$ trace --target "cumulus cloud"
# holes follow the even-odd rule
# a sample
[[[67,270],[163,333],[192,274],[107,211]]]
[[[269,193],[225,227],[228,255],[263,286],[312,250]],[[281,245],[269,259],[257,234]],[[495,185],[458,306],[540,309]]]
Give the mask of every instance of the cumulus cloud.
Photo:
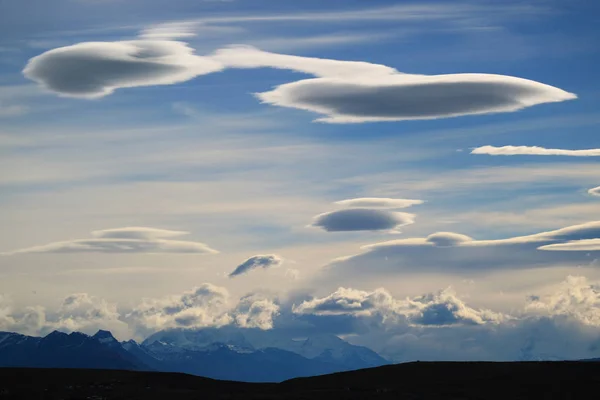
[[[532,296],[530,302],[525,309],[528,312],[539,313],[543,315],[556,316],[567,316],[572,317],[588,325],[600,326],[600,287],[589,282],[586,277],[580,276],[568,276],[555,292],[547,296]]]
[[[241,264],[237,266],[235,270],[229,274],[229,277],[232,278],[240,275],[245,274],[255,269],[261,268],[265,269],[282,266],[283,260],[280,256],[273,254],[268,255],[256,255],[251,257],[247,259]]]
[[[461,324],[475,324],[498,323],[507,318],[501,314],[486,310],[477,310],[466,305],[450,288],[418,297],[401,300],[394,299],[390,293],[382,288],[370,292],[346,288],[340,288],[327,297],[308,300],[292,308],[293,312],[297,314],[313,314],[322,316],[343,315],[373,319],[382,324],[392,325],[406,323],[411,325],[442,326]]]
[[[223,326],[232,322],[232,318],[226,311],[226,307],[229,300],[229,292],[225,288],[216,286],[208,283],[204,283],[198,287],[179,295],[175,295],[157,299],[146,299],[129,313],[125,318],[139,329],[150,331],[172,328],[195,328],[209,326]]]
[[[203,243],[166,239],[171,237],[175,237],[188,234],[188,232],[174,231],[142,227],[127,227],[92,232],[93,239],[78,239],[69,241],[59,242],[17,250],[2,255],[10,255],[32,253],[145,253],[149,254],[170,253],[195,254],[214,254],[219,253]]]
[[[26,77],[59,94],[72,97],[95,98],[106,96],[121,88],[161,85],[169,85],[186,81],[198,76],[219,71],[223,68],[218,62],[212,59],[195,55],[194,50],[185,43],[169,40],[133,40],[116,42],[86,42],[51,50],[29,60],[23,72]]]
[[[117,335],[127,334],[129,330],[126,324],[120,320],[121,314],[118,312],[116,303],[110,303],[103,299],[92,296],[87,293],[76,293],[66,297],[63,301],[58,311],[55,315],[49,317],[43,330],[47,331],[56,329],[64,331],[80,331],[86,333],[93,333],[100,329],[105,329],[113,331]]]
[[[345,207],[360,208],[407,208],[414,205],[424,204],[423,200],[404,199],[382,198],[355,198],[335,202],[335,204]]]
[[[354,276],[362,274],[398,274],[410,271],[449,271],[458,272],[489,271],[497,269],[521,269],[556,266],[574,266],[589,263],[600,254],[597,242],[600,238],[600,221],[596,221],[531,235],[491,240],[478,240],[462,234],[450,232],[438,232],[426,237],[399,239],[363,246],[364,253],[336,259],[322,272],[327,275],[337,276],[341,273]],[[583,251],[545,251],[567,249],[574,250],[578,249]]]
[[[255,94],[262,103],[310,111],[324,116],[317,121],[340,123],[428,119],[514,111],[540,104],[575,99],[576,95],[542,83],[516,77],[490,74],[464,74],[430,75],[404,74],[388,66],[358,61],[345,61],[277,54],[245,46],[237,46],[221,49],[208,56],[199,56],[185,43],[170,39],[192,35],[188,27],[180,24],[168,25],[143,31],[139,40],[112,42],[87,42],[51,50],[31,59],[23,71],[26,76],[50,90],[66,96],[92,98],[105,96],[120,88],[174,84],[227,68],[274,68],[291,70],[315,76],[275,87],[273,90]]]
[[[600,197],[600,186],[593,188],[588,190],[588,194],[591,194],[589,195]]]
[[[45,309],[40,306],[35,306],[27,307],[22,310],[15,310],[10,299],[0,293],[0,331],[12,331],[32,335],[38,334],[42,328],[46,325]]]
[[[264,330],[272,329],[274,317],[275,317],[279,314],[280,308],[273,300],[264,298],[253,294],[244,297],[240,300],[234,312],[235,320],[236,324],[243,328],[256,328]]]
[[[488,145],[475,148],[471,152],[471,154],[502,155],[506,156],[517,155],[522,155],[563,156],[585,157],[600,156],[600,149],[571,150],[561,149],[551,149],[535,146],[506,146],[498,147]]]
[[[319,227],[328,232],[353,231],[370,231],[393,230],[399,227],[414,223],[414,214],[385,210],[358,208],[352,208],[335,211],[325,213],[315,216],[311,225],[314,227]]]

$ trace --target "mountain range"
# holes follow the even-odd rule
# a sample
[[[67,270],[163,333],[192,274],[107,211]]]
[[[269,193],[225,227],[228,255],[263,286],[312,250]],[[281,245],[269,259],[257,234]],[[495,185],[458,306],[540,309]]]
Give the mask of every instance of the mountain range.
[[[303,338],[295,338],[256,329],[232,330],[225,328],[206,328],[198,330],[173,329],[155,333],[141,343],[131,340],[121,343],[108,331],[101,330],[91,336],[79,332],[67,333],[55,331],[44,337],[35,337],[9,332],[0,332],[0,367],[75,368],[133,370],[144,371],[179,372],[217,379],[253,382],[275,382],[298,377],[319,375],[384,365],[389,363],[372,350],[351,344],[334,335],[319,335]]]

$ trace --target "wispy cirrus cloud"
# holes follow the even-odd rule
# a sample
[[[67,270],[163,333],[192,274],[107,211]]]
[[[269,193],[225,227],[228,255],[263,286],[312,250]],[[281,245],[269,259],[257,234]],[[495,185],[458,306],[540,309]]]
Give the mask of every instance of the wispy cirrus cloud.
[[[522,155],[556,156],[588,157],[600,156],[600,149],[566,150],[568,149],[554,149],[535,146],[506,146],[498,147],[488,145],[475,148],[471,152],[471,154],[483,154],[496,156],[499,155],[505,156]]]
[[[176,231],[142,227],[128,227],[102,230],[92,232],[92,239],[79,239],[20,249],[5,253],[2,255],[12,255],[32,253],[140,253],[153,254],[168,253],[191,254],[214,254],[218,252],[203,243],[175,240],[169,238],[188,234],[188,232]]]

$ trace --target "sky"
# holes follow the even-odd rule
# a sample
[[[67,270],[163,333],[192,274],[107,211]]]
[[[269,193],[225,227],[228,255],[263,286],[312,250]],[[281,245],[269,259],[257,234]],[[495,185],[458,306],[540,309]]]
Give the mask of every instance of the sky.
[[[368,1],[178,0],[0,0],[0,259],[0,329],[40,336],[54,329],[92,333],[98,328],[111,329],[119,339],[142,338],[161,329],[218,326],[296,331],[298,335],[329,333],[371,348],[391,360],[559,358],[600,357],[600,122],[598,70],[600,33],[595,18],[600,6],[590,1],[535,0],[432,2]]]

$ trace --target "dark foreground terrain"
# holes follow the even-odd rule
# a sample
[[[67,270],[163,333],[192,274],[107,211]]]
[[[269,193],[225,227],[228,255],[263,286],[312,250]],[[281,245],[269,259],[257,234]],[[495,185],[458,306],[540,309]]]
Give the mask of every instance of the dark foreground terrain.
[[[7,368],[0,370],[0,399],[125,399],[129,400],[178,399],[395,399],[571,399],[596,398],[600,390],[600,363],[588,362],[473,363],[422,363],[401,364],[308,378],[299,378],[276,384],[246,383],[213,380],[184,374],[106,370],[32,369]]]

